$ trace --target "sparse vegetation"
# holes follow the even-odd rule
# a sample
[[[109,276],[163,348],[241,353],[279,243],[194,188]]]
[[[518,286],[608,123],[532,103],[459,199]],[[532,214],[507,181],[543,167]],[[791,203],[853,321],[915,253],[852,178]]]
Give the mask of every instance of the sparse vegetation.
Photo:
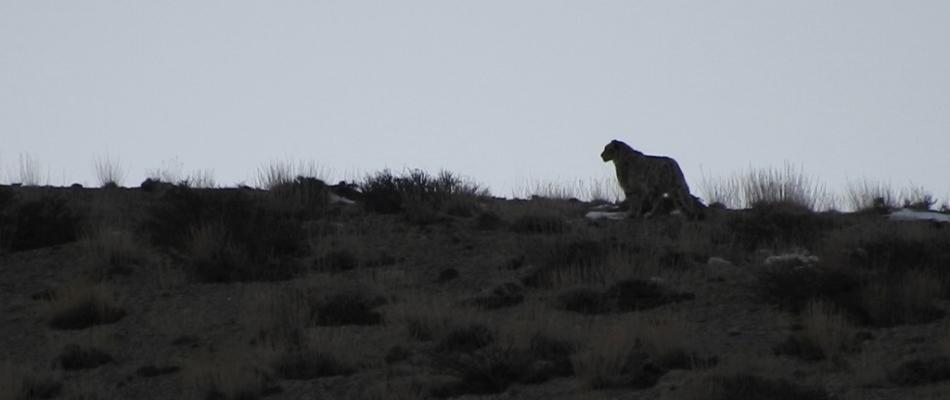
[[[80,283],[61,288],[56,290],[50,303],[50,313],[49,326],[54,329],[67,330],[83,329],[97,325],[113,323],[120,320],[126,315],[126,311],[118,306],[114,295],[103,285],[93,285]]]
[[[262,172],[262,188],[216,188],[161,170],[139,188],[108,190],[0,186],[0,280],[3,315],[0,331],[10,344],[3,360],[29,360],[67,379],[17,366],[18,374],[0,377],[0,399],[126,397],[228,399],[264,398],[281,391],[330,398],[441,398],[492,395],[515,398],[606,397],[633,391],[633,397],[705,399],[805,399],[856,398],[938,392],[948,383],[945,350],[946,301],[950,292],[950,231],[944,223],[889,220],[881,215],[903,205],[933,209],[932,198],[923,190],[894,197],[893,203],[856,213],[814,212],[825,204],[818,186],[790,167],[735,178],[740,210],[714,209],[702,221],[667,215],[621,220],[588,220],[584,215],[602,204],[561,198],[501,199],[453,174],[412,170],[398,175],[386,170],[367,177],[358,187],[327,184],[306,168],[281,164]],[[734,358],[738,348],[772,369]],[[347,193],[355,204],[336,203],[338,193]],[[29,334],[38,320],[47,334]],[[93,334],[110,342],[83,340]],[[720,357],[737,365],[721,366]]]
[[[817,388],[804,387],[782,379],[772,379],[748,373],[725,376],[713,377],[711,384],[711,391],[701,398],[712,400],[753,400],[764,399],[787,400],[829,400],[833,398],[825,391]]]
[[[702,187],[704,196],[709,204],[719,203],[729,208],[749,208],[781,204],[813,211],[834,207],[834,198],[821,183],[811,176],[805,174],[802,168],[797,168],[788,162],[783,167],[751,168],[742,173],[737,173],[728,178],[719,181],[704,177]]]
[[[105,352],[95,347],[85,347],[71,343],[63,348],[56,360],[57,364],[65,370],[76,370],[94,368],[112,362],[113,360],[112,356]]]
[[[55,398],[61,394],[63,386],[62,382],[51,374],[42,372],[5,362],[0,362],[0,399],[5,400],[21,400],[50,399]]]
[[[7,212],[0,222],[5,226],[0,230],[6,233],[0,233],[0,246],[16,252],[63,244],[74,241],[78,238],[79,230],[83,218],[70,205],[65,196],[58,194],[45,194],[35,199],[28,199],[6,206],[13,209]]]
[[[122,186],[125,174],[119,160],[106,156],[100,156],[95,159],[93,163],[95,174],[99,183],[101,188],[114,188]]]
[[[440,213],[451,211],[457,215],[471,215],[478,208],[477,199],[487,196],[488,192],[476,184],[468,182],[447,171],[442,171],[439,175],[434,177],[421,170],[411,170],[401,175],[396,175],[387,169],[366,178],[360,185],[363,195],[363,205],[368,211],[385,214],[405,213],[410,222],[425,224],[436,222],[442,219]]]

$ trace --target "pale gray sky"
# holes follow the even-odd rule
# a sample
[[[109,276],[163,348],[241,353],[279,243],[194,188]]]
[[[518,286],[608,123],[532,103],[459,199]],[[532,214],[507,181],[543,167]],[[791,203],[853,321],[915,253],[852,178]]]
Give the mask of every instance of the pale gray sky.
[[[694,188],[705,173],[722,176],[742,168],[794,162],[836,188],[857,177],[924,186],[943,198],[950,187],[950,1],[554,1],[94,1],[0,0],[0,180],[5,182],[20,153],[30,153],[48,170],[54,184],[72,181],[94,182],[91,161],[99,154],[121,159],[133,186],[142,180],[146,170],[176,156],[188,169],[213,169],[219,183],[251,182],[255,168],[273,159],[311,159],[342,175],[348,171],[373,171],[385,167],[444,168],[473,177],[503,196],[526,179],[601,177],[612,170],[598,159],[602,146],[615,137],[645,152],[676,157]]]

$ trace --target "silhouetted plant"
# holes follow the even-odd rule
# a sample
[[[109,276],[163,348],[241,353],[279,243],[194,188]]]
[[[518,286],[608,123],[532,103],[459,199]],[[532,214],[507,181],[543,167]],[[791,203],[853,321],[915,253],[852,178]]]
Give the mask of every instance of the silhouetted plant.
[[[392,214],[409,211],[415,214],[415,222],[428,223],[437,217],[433,214],[423,214],[424,210],[433,213],[451,210],[453,215],[471,215],[477,205],[476,199],[487,195],[487,191],[472,183],[468,183],[447,171],[443,171],[435,178],[424,171],[416,169],[399,176],[395,175],[390,170],[384,170],[366,178],[361,184],[363,205],[368,211],[385,214]]]

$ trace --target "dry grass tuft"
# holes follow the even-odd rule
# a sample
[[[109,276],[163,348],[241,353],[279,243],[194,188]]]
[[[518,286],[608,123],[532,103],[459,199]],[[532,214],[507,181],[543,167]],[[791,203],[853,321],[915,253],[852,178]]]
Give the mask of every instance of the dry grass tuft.
[[[96,157],[93,164],[98,182],[102,188],[112,188],[122,186],[125,177],[125,173],[118,159],[112,159],[109,155]]]
[[[118,297],[105,284],[94,284],[83,282],[78,282],[56,290],[49,304],[49,325],[55,329],[71,330],[82,329],[97,325],[114,323],[123,318],[127,313],[119,306]]]
[[[37,371],[37,370],[14,364],[7,362],[0,362],[0,400],[19,400],[48,399],[57,397],[62,391],[63,386],[60,378],[50,373]]]

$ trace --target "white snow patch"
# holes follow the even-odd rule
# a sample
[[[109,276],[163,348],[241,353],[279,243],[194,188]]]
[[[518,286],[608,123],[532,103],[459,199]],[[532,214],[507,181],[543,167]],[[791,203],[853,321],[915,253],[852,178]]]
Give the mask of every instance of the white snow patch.
[[[630,216],[628,212],[617,212],[595,211],[591,211],[585,214],[585,218],[593,220],[607,219],[612,220],[621,220],[626,219]]]
[[[890,220],[907,221],[915,221],[926,220],[940,222],[950,222],[950,215],[928,211],[917,211],[905,208],[893,212],[887,216]]]

